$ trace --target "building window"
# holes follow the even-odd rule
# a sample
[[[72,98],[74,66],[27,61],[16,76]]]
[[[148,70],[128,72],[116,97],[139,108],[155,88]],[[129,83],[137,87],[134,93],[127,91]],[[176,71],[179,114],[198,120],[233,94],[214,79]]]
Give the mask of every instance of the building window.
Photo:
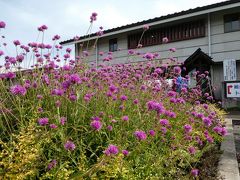
[[[240,30],[240,13],[234,13],[236,14],[232,14],[226,15],[224,17],[224,31],[227,32],[237,31]]]
[[[146,32],[140,42],[140,44],[144,47],[154,45],[162,44],[162,39],[166,36],[169,40],[169,42],[172,42],[184,40],[202,37],[206,36],[205,35],[205,21],[204,19],[196,21],[183,23],[171,26],[150,30]],[[141,32],[140,34],[133,34],[128,36],[128,48],[130,49],[136,49],[141,36]]]
[[[109,51],[112,52],[119,50],[118,49],[117,38],[113,38],[115,39],[110,39],[109,42]]]

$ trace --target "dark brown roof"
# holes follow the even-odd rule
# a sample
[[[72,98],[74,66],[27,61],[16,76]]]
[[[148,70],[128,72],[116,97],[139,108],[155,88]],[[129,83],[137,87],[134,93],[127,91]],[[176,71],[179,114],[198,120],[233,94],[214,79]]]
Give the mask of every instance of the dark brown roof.
[[[191,71],[193,69],[197,66],[199,65],[197,65],[198,63],[196,62],[200,62],[202,61],[206,64],[210,65],[214,64],[214,62],[211,57],[202,51],[201,48],[198,48],[196,51],[185,60],[183,66],[187,68],[187,72]]]
[[[210,9],[219,7],[223,6],[240,2],[240,0],[227,0],[229,1],[225,1],[218,3],[217,3],[196,8],[170,14],[146,20],[130,24],[129,24],[122,26],[110,29],[104,31],[104,34],[110,33],[112,32],[121,30],[137,26],[151,23],[175,17],[180,16],[197,12]],[[96,33],[92,33],[92,34],[79,37],[81,38],[79,39],[84,39],[89,37],[93,37],[96,36]],[[60,44],[64,44],[74,42],[74,39],[70,39],[65,41],[60,42]]]

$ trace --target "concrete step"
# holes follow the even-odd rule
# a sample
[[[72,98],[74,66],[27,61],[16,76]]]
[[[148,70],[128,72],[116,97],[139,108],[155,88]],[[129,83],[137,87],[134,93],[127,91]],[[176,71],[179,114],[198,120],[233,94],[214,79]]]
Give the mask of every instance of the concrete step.
[[[235,140],[234,133],[235,131],[235,134],[239,134],[238,133],[239,126],[235,127],[234,128],[232,119],[228,118],[226,118],[226,127],[228,132],[224,139],[224,140],[221,145],[221,150],[223,150],[223,154],[221,156],[220,161],[218,166],[219,172],[219,173],[224,179],[229,180],[240,180],[239,171],[239,167],[236,154],[237,153],[236,150]],[[235,135],[237,138],[237,142],[238,140],[238,135]],[[240,143],[237,143],[237,147],[240,144]],[[240,146],[239,149],[240,151]]]

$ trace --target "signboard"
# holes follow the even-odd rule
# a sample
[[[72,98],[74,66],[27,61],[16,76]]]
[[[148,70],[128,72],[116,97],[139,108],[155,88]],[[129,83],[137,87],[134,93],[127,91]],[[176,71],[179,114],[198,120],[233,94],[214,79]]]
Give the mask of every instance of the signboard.
[[[223,63],[224,79],[224,81],[235,81],[236,79],[236,60],[232,59],[228,60],[224,60]]]
[[[233,82],[229,83],[226,83],[226,97],[229,98],[240,98],[240,82]]]

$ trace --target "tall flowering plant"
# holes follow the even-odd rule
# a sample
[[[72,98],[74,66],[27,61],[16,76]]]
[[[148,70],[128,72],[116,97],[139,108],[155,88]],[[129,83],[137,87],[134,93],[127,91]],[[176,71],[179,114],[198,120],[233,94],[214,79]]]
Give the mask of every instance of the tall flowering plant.
[[[222,119],[214,105],[202,99],[203,94],[198,86],[191,89],[185,86],[180,86],[177,91],[165,80],[170,76],[174,83],[183,69],[174,61],[174,68],[169,64],[163,65],[159,63],[157,54],[148,53],[143,56],[139,53],[130,53],[138,58],[144,58],[145,62],[134,64],[119,64],[111,65],[112,58],[107,61],[103,60],[97,67],[89,65],[84,62],[89,54],[87,50],[89,43],[81,48],[87,48],[75,59],[71,59],[71,49],[67,48],[62,58],[59,52],[63,50],[62,46],[55,43],[61,37],[56,34],[53,38],[53,46],[39,42],[32,42],[27,45],[21,45],[20,41],[13,41],[18,51],[20,46],[22,58],[4,56],[4,51],[0,49],[0,56],[4,61],[2,68],[6,69],[5,73],[1,74],[0,85],[1,90],[0,99],[0,127],[1,137],[0,172],[2,177],[15,179],[19,177],[24,178],[58,179],[65,178],[131,178],[135,179],[152,178],[184,178],[197,177],[201,172],[198,168],[201,157],[210,147],[221,142],[223,136],[227,133]],[[32,54],[32,68],[27,70],[21,70],[21,64],[28,60],[28,53]],[[43,36],[47,28],[46,24],[37,28]],[[96,19],[97,14],[93,13],[90,18],[92,24]],[[102,56],[105,54],[112,57],[110,52],[101,52]],[[11,71],[15,67],[19,67],[19,71],[15,72]],[[5,28],[5,23],[0,22],[0,28]],[[21,158],[27,158],[27,162],[21,162]],[[149,26],[144,26],[144,32],[148,30]],[[196,77],[199,76],[203,77],[203,74],[196,73]],[[163,40],[167,44],[167,37]],[[208,99],[212,99],[208,94]]]

